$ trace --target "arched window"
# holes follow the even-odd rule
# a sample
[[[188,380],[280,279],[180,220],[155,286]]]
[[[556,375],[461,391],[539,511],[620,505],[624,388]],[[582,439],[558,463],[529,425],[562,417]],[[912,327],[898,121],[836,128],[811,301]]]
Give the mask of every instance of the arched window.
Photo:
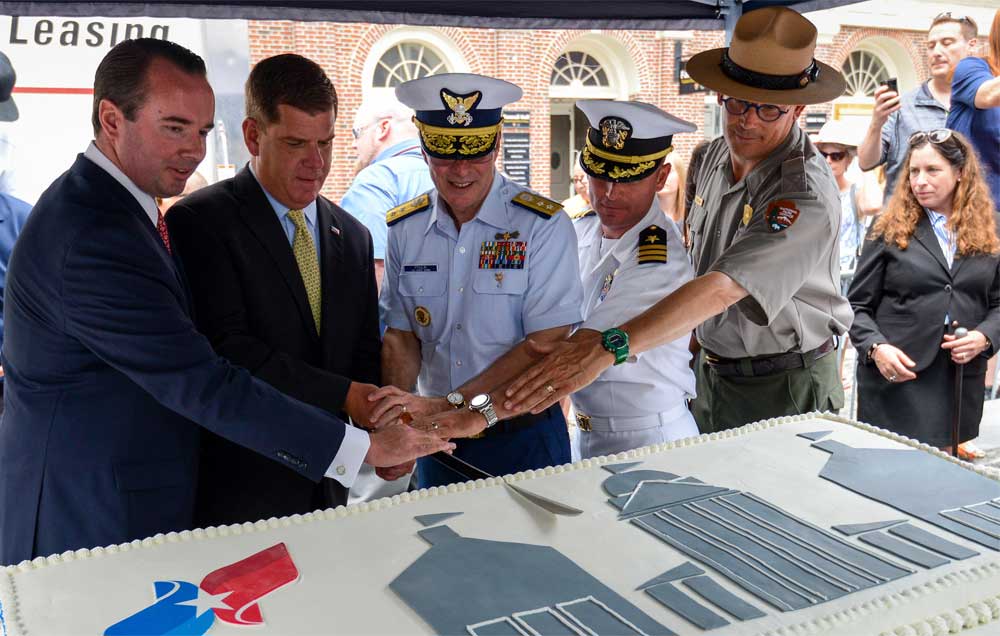
[[[597,87],[604,88],[610,85],[607,75],[600,62],[588,53],[581,51],[569,51],[560,55],[555,62],[551,75],[550,84],[554,86]]]
[[[857,96],[873,96],[875,89],[891,76],[885,65],[880,58],[868,51],[857,50],[852,52],[841,67],[847,83],[846,95]]]
[[[420,42],[404,41],[395,44],[386,50],[379,59],[374,70],[372,84],[373,88],[391,88],[410,80],[449,71],[446,65],[437,52]]]

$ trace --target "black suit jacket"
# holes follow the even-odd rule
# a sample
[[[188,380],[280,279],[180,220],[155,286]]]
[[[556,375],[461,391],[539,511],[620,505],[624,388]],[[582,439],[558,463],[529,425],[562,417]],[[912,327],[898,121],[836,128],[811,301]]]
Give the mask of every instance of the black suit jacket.
[[[380,378],[380,340],[372,242],[369,232],[349,214],[321,196],[318,200],[319,251],[322,282],[322,329],[317,335],[301,275],[282,225],[249,167],[237,175],[186,197],[166,214],[172,242],[183,261],[194,299],[196,324],[208,337],[219,354],[287,394],[340,415],[351,380],[376,384]],[[216,436],[204,435],[196,521],[209,526],[307,512],[338,501],[325,501],[317,485]]]
[[[866,240],[848,296],[856,316],[849,333],[863,363],[872,364],[866,354],[874,343],[889,343],[899,348],[916,362],[915,373],[926,369],[938,355],[945,330],[945,315],[969,330],[977,329],[988,337],[994,346],[982,354],[980,363],[993,354],[1000,341],[1000,257],[993,255],[957,256],[949,267],[926,214],[922,214],[907,249],[902,251],[894,244],[886,244],[883,239]]]

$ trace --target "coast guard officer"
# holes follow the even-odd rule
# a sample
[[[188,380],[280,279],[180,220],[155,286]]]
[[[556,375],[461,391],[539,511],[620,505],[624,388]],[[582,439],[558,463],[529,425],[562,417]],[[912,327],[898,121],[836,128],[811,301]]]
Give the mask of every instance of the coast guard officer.
[[[435,189],[387,212],[388,238],[385,279],[380,299],[381,316],[387,326],[382,354],[385,383],[393,385],[372,393],[371,400],[386,398],[373,417],[396,418],[404,409],[416,416],[473,407],[478,431],[473,438],[459,439],[455,455],[486,471],[497,475],[570,462],[567,425],[558,405],[539,413],[497,422],[503,416],[491,402],[491,394],[531,364],[530,338],[534,343],[560,342],[581,319],[582,296],[573,226],[559,204],[534,194],[496,171],[503,106],[521,98],[522,90],[509,82],[473,74],[441,74],[407,82],[395,89],[399,100],[416,111],[415,120]],[[431,460],[419,464],[419,485],[425,487],[468,479]]]
[[[584,321],[578,331],[591,330],[611,339],[621,335],[615,327],[638,315],[694,277],[694,271],[685,254],[682,236],[676,224],[662,212],[656,195],[668,177],[672,165],[663,158],[670,152],[673,133],[695,131],[695,126],[646,103],[587,100],[576,103],[591,123],[579,163],[589,178],[590,200],[594,210],[575,222],[584,295]],[[600,456],[699,434],[686,400],[695,396],[695,377],[690,367],[689,334],[685,335],[637,355],[622,354],[624,363],[607,368],[595,381],[572,395],[580,437],[581,458]]]

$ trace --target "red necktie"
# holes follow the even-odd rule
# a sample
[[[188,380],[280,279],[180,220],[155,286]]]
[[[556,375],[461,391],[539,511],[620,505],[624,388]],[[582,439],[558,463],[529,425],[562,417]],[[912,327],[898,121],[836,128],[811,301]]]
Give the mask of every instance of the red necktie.
[[[168,253],[172,255],[171,245],[167,226],[165,222],[165,218],[162,211],[158,211],[158,215],[156,227],[159,234],[165,246]]]

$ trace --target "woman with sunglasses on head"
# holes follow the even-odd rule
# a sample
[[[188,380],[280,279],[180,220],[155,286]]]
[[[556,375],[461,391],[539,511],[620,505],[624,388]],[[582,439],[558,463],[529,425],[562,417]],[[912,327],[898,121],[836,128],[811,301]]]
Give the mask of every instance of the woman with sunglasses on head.
[[[850,334],[862,360],[858,371],[859,419],[950,451],[955,364],[963,367],[961,442],[977,437],[983,408],[982,384],[988,358],[995,352],[993,343],[1000,342],[1000,241],[997,234],[997,217],[977,157],[963,136],[946,129],[915,133],[910,139],[903,174],[886,208],[873,225],[865,243],[848,296],[856,315]],[[958,325],[968,330],[968,335],[957,339],[951,334]]]

